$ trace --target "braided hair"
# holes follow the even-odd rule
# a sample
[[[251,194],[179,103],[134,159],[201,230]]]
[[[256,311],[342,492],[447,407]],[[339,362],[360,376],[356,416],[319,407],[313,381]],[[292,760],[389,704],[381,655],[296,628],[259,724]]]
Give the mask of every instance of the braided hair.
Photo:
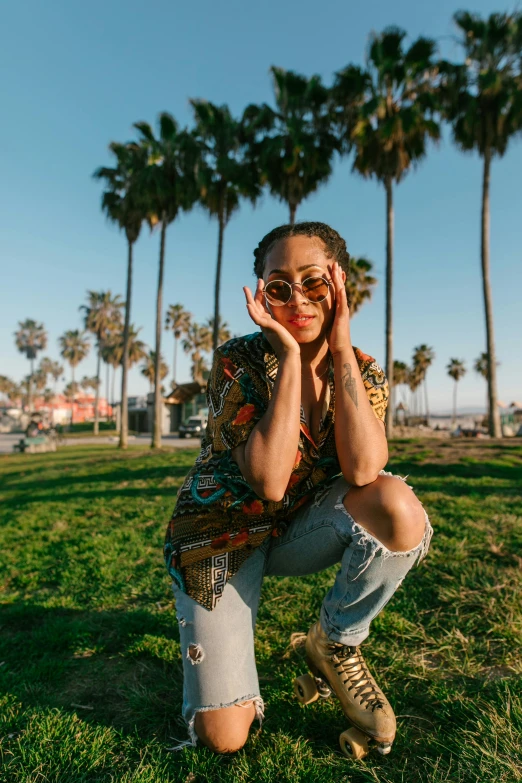
[[[254,275],[259,278],[263,277],[264,269],[267,256],[277,242],[288,237],[298,236],[317,237],[324,243],[326,255],[337,261],[348,277],[350,273],[350,257],[347,251],[345,240],[332,228],[325,223],[308,221],[292,225],[288,224],[277,227],[271,231],[263,238],[254,252]]]

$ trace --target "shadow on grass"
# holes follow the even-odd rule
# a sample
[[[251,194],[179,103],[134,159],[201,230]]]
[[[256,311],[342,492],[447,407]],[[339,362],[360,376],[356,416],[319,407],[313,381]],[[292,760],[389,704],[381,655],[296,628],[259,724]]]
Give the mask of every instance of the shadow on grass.
[[[143,738],[157,737],[164,741],[184,733],[180,715],[182,696],[182,673],[177,624],[173,611],[155,614],[144,610],[98,611],[86,612],[67,609],[49,609],[29,603],[20,603],[9,606],[0,606],[0,690],[14,694],[26,707],[57,708],[79,714],[83,720],[128,731],[138,730]]]
[[[54,474],[58,471],[64,471],[63,482],[70,482],[69,469],[75,469],[82,466],[97,465],[108,470],[114,462],[123,463],[125,467],[121,467],[121,471],[133,473],[133,463],[138,460],[147,459],[153,464],[166,455],[173,455],[173,450],[145,450],[136,448],[122,452],[111,446],[85,446],[76,448],[66,447],[50,454],[0,455],[2,472],[5,477],[4,486],[16,485],[19,479],[31,478],[36,473],[41,480],[41,474],[48,470]],[[197,452],[189,449],[185,450],[180,449],[175,451],[175,458],[168,464],[172,466],[178,462],[190,465],[194,463],[194,456]],[[147,468],[154,477],[157,465],[152,464]],[[31,486],[29,482],[23,482],[24,488]],[[78,476],[75,472],[75,482]]]
[[[408,481],[414,488],[428,491],[433,489],[432,480],[438,480],[437,490],[449,496],[476,496],[485,497],[489,495],[501,494],[505,496],[522,496],[522,465],[500,464],[489,462],[474,462],[464,461],[448,463],[422,462],[392,458],[386,469],[396,474],[408,477]],[[493,482],[503,482],[502,485]]]
[[[174,496],[178,486],[189,470],[189,463],[162,466],[152,466],[134,470],[126,468],[111,469],[109,465],[106,472],[88,473],[84,475],[75,474],[73,479],[66,473],[54,478],[43,478],[26,481],[19,477],[15,480],[4,482],[5,490],[17,488],[18,492],[11,500],[4,497],[3,505],[5,509],[11,503],[17,507],[41,501],[88,498],[103,498],[156,496],[164,494]],[[125,485],[137,482],[151,482],[154,486],[129,487]],[[76,487],[84,485],[95,485],[92,490],[77,491]],[[162,488],[161,482],[169,478],[176,483]]]
[[[474,463],[466,462],[442,463],[438,464],[433,462],[419,463],[408,460],[402,461],[398,459],[392,459],[388,467],[392,472],[405,473],[414,473],[420,477],[429,478],[453,478],[465,480],[486,478],[491,479],[498,479],[511,482],[520,482],[522,475],[522,465],[500,465],[489,462],[478,462]],[[447,484],[444,483],[444,490]]]

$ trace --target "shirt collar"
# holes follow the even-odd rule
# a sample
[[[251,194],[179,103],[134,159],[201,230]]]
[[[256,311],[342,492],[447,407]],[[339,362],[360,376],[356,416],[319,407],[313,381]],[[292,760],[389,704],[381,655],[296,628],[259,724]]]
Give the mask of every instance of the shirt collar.
[[[335,397],[334,382],[334,367],[331,355],[329,358],[329,367],[327,375],[328,382],[322,415],[322,426],[319,439],[319,445],[323,442],[326,437],[332,418]],[[271,392],[276,380],[279,363],[279,361],[270,343],[263,333],[260,332],[264,353],[265,372],[270,391]],[[302,424],[301,429],[304,435],[315,445],[307,427]],[[302,405],[301,407],[301,418],[303,418]]]

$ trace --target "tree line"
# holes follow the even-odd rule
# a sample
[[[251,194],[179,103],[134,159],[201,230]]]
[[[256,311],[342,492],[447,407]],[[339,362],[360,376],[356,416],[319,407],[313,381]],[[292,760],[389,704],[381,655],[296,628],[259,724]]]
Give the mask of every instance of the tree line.
[[[108,388],[108,372],[112,366],[113,376],[111,401],[114,401],[114,382],[116,370],[122,366],[123,352],[123,323],[121,311],[125,304],[119,295],[113,296],[110,291],[101,292],[87,291],[88,304],[79,307],[84,315],[84,329],[67,330],[58,339],[61,357],[69,364],[71,371],[71,381],[64,386],[63,395],[71,405],[71,423],[73,423],[73,410],[72,403],[82,390],[95,390],[93,433],[99,434],[99,394],[102,383],[101,362],[106,363]],[[48,334],[43,324],[30,319],[18,323],[18,329],[14,334],[16,347],[30,362],[30,373],[19,383],[4,375],[0,375],[0,393],[13,403],[25,404],[32,412],[34,396],[38,396],[51,408],[57,395],[57,383],[64,374],[64,366],[45,355],[35,370],[35,362],[39,354],[48,347]],[[206,355],[211,353],[214,327],[212,317],[201,325],[194,321],[191,313],[185,310],[181,303],[168,306],[164,328],[174,334],[174,352],[172,390],[178,385],[176,368],[178,343],[181,336],[183,350],[191,356],[192,365],[191,372],[193,379],[203,386],[209,367]],[[150,350],[138,336],[139,331],[131,323],[129,331],[128,364],[130,368],[142,360],[141,373],[148,381],[151,389],[154,385],[156,357],[154,350]],[[89,354],[91,347],[89,335],[93,336],[97,359],[96,375],[83,377],[78,383],[75,379],[76,368]],[[220,343],[230,339],[231,335],[228,325],[225,321],[220,326],[218,334]],[[162,355],[160,361],[160,380],[164,380],[170,370]],[[49,376],[53,382],[53,388],[47,386]],[[166,391],[162,385],[162,395]]]
[[[430,415],[428,399],[427,372],[436,357],[433,348],[424,343],[414,348],[411,365],[399,360],[394,360],[394,369],[393,382],[395,387],[402,389],[401,400],[404,409],[416,417],[424,416],[427,424]],[[458,383],[468,371],[463,359],[450,358],[446,368],[447,373],[454,381],[452,416],[452,423],[456,424],[457,414],[457,393]],[[473,370],[488,382],[489,364],[487,354],[483,351],[473,363]],[[422,399],[418,394],[424,392],[424,411],[422,405]],[[407,390],[410,390],[410,398],[408,403]]]

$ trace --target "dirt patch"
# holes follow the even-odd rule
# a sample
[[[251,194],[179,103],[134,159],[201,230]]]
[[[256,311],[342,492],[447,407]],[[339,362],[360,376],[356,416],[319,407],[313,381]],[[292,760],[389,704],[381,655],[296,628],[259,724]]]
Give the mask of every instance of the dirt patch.
[[[430,427],[422,426],[394,426],[393,431],[393,438],[427,438],[441,440],[450,440],[450,432],[445,430],[434,430]]]
[[[517,675],[516,671],[510,667],[506,666],[494,666],[483,669],[483,674],[486,680],[491,681],[502,679],[511,678]]]

